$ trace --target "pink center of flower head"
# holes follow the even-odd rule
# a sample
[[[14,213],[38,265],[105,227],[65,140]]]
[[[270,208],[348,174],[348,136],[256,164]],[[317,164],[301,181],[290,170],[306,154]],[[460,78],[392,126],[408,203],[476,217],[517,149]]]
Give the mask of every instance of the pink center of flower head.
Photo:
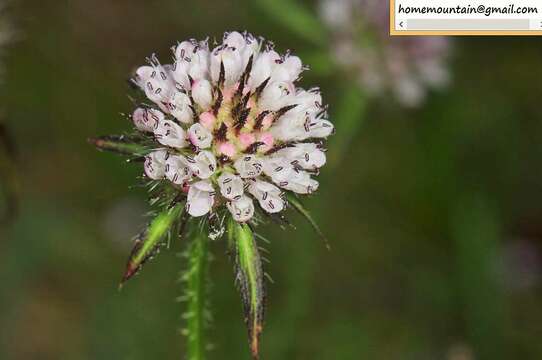
[[[224,142],[219,145],[219,152],[222,154],[227,156],[231,158],[236,154],[236,149],[234,145],[228,142]]]
[[[201,113],[199,117],[199,121],[205,128],[209,130],[213,129],[214,125],[216,121],[216,117],[214,116],[212,112],[208,111]]]
[[[240,142],[243,147],[247,147],[251,145],[255,142],[255,136],[251,133],[246,133],[239,135],[239,140]]]
[[[263,150],[266,151],[270,150],[273,146],[274,142],[274,138],[272,134],[269,132],[265,132],[261,134],[260,133],[259,141],[263,143],[264,143]]]

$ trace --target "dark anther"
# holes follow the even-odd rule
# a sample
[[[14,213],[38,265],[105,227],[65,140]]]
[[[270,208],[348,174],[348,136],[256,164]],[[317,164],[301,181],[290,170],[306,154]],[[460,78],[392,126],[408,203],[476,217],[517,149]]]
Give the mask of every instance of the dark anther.
[[[231,161],[229,157],[225,155],[220,155],[218,158],[218,162],[222,165]]]
[[[294,146],[294,144],[292,143],[282,143],[284,144],[277,145],[272,148],[265,153],[265,155],[269,155],[274,153],[282,149]]]
[[[296,105],[298,104],[295,104],[291,105],[285,106],[280,109],[277,111],[276,112],[274,117],[273,118],[273,123],[278,120],[278,119],[289,111],[298,106]]]
[[[270,81],[270,77],[269,77],[257,87],[255,91],[256,99],[258,99],[261,95],[261,94],[269,82]]]
[[[252,154],[256,153],[257,149],[261,146],[266,144],[262,142],[255,142],[252,144],[244,150],[244,153],[247,154]]]
[[[214,105],[213,106],[212,111],[213,109],[213,113],[216,117],[218,114],[218,112],[222,104],[223,99],[223,95],[220,89],[218,89],[218,93],[217,98]]]
[[[250,113],[250,109],[245,109],[243,110],[242,110],[237,120],[235,125],[235,129],[238,131],[243,128],[247,121],[249,113]]]
[[[226,139],[227,131],[228,129],[225,123],[222,123],[219,129],[216,130],[214,135],[216,140],[219,141],[225,141]]]
[[[242,95],[246,84],[250,75],[251,69],[252,71],[253,61],[253,55],[251,55],[246,66],[244,71],[240,79],[240,83],[237,90],[235,94],[235,98],[239,99]]]
[[[261,129],[262,125],[263,127],[263,122],[264,118],[272,111],[267,110],[262,112],[256,117],[255,122],[254,129],[257,130]]]
[[[219,78],[218,82],[218,86],[221,88],[223,87],[225,80],[225,69],[223,61],[221,61],[220,68]]]

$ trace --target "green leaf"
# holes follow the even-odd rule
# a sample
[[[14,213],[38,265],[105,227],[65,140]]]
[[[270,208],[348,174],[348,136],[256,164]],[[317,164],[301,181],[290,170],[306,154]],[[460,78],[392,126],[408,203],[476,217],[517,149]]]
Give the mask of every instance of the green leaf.
[[[501,219],[498,208],[491,197],[484,193],[472,192],[467,192],[456,197],[451,213],[451,234],[458,266],[454,271],[458,285],[458,299],[462,304],[467,338],[476,350],[479,359],[503,359],[508,357],[501,355],[507,352],[502,345],[505,341],[506,333],[502,330],[508,328],[506,312],[506,296],[499,280],[495,275],[495,260],[499,258],[499,254],[502,238]]]
[[[333,144],[330,148],[334,149],[330,153],[333,166],[338,165],[352,141],[358,133],[364,122],[364,115],[366,110],[367,100],[357,83],[352,83],[342,91],[341,100],[337,107],[337,111],[332,115],[337,131],[333,139]]]
[[[161,241],[173,226],[175,222],[179,219],[183,211],[184,207],[184,203],[177,203],[176,205],[169,209],[163,211],[156,216],[145,231],[137,238],[133,249],[130,255],[124,275],[121,282],[121,285],[128,280],[139,271],[142,265],[155,254]]]
[[[188,270],[183,274],[183,279],[186,283],[185,290],[185,298],[187,302],[187,311],[184,316],[187,321],[186,335],[187,335],[187,360],[201,360],[205,359],[206,348],[205,333],[205,329],[207,325],[206,294],[207,285],[206,281],[208,270],[208,235],[206,231],[198,229],[192,233],[194,233],[192,241],[186,253],[188,264]]]
[[[303,5],[296,1],[292,0],[256,0],[256,4],[272,17],[279,23],[302,38],[311,42],[317,45],[326,46],[327,33],[325,28],[322,24],[318,17]]]
[[[245,320],[248,330],[250,348],[254,359],[259,359],[259,341],[263,326],[265,307],[265,294],[264,273],[258,248],[251,229],[248,224],[240,224],[230,217],[228,227],[229,237],[231,237],[231,245],[234,246],[230,250],[234,258],[234,262],[236,277],[236,284],[241,294],[243,305]]]
[[[139,157],[144,156],[149,153],[152,149],[142,144],[141,143],[141,139],[122,135],[112,135],[88,139],[88,142],[96,147],[97,149],[117,153],[122,155],[126,155]]]
[[[329,250],[330,246],[329,241],[316,222],[294,194],[287,192],[286,195],[287,200],[290,205],[307,220],[314,230],[321,238],[324,242],[327,249]]]

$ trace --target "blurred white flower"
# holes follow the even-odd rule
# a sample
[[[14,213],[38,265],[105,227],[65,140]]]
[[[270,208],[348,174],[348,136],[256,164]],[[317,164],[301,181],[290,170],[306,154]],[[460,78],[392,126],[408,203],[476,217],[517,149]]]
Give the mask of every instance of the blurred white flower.
[[[163,65],[153,56],[149,65],[138,68],[134,81],[157,108],[137,108],[132,116],[135,128],[144,134],[153,134],[157,149],[146,156],[144,170],[149,179],[167,181],[187,193],[186,207],[189,214],[195,217],[206,215],[218,206],[225,205],[237,222],[247,222],[255,213],[253,198],[266,213],[277,213],[285,208],[283,189],[302,194],[310,194],[318,188],[318,182],[312,178],[327,161],[321,141],[333,132],[333,125],[327,120],[320,93],[317,89],[306,90],[296,87],[296,82],[304,68],[300,58],[289,54],[280,55],[268,44],[247,33],[230,32],[225,35],[222,43],[211,50],[207,41],[185,40],[174,49],[175,63]]]
[[[429,36],[389,37],[389,2],[378,0],[320,0],[320,16],[332,33],[332,52],[336,63],[355,76],[364,90],[373,95],[391,93],[404,106],[418,106],[423,102],[430,88],[443,88],[449,83],[450,77],[447,61],[450,53],[450,41],[443,37]]]

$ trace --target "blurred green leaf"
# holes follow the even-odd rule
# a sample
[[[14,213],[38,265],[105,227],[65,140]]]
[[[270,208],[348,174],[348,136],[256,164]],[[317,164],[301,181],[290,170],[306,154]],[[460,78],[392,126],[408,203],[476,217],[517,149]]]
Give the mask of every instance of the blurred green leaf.
[[[503,311],[504,307],[504,299],[502,291],[497,280],[495,268],[499,243],[500,227],[496,209],[484,195],[470,193],[466,196],[460,197],[452,210],[452,224],[453,236],[456,248],[458,284],[470,342],[474,347],[478,359],[503,359],[508,358],[505,354],[503,346],[504,335],[503,331],[506,327]]]
[[[264,273],[258,248],[251,229],[248,224],[240,224],[230,217],[228,226],[229,234],[233,242],[233,247],[230,251],[234,257],[234,262],[236,278],[236,284],[241,294],[243,304],[245,320],[248,330],[250,347],[252,355],[255,359],[259,359],[259,339],[263,328],[263,324],[265,308],[265,296]]]
[[[140,157],[146,155],[153,149],[144,145],[141,138],[132,137],[121,135],[112,135],[110,136],[105,136],[94,138],[90,138],[88,141],[98,149],[101,150],[117,153],[122,155],[126,155]]]
[[[130,255],[122,282],[123,284],[139,271],[142,265],[155,254],[161,241],[164,237],[172,228],[174,224],[180,217],[184,208],[184,203],[179,203],[171,208],[163,211],[157,215],[145,231],[137,238],[133,249]]]
[[[327,34],[325,27],[322,24],[318,17],[303,5],[293,0],[256,0],[256,4],[265,11],[279,23],[302,38],[311,42],[317,45],[326,46]]]
[[[317,52],[305,53],[299,56],[301,56],[304,62],[304,63],[310,66],[310,70],[315,74],[321,76],[328,76],[332,74],[336,71],[336,66],[333,60],[330,55],[328,51],[315,51]]]
[[[331,158],[333,167],[338,165],[355,136],[359,133],[361,127],[364,121],[364,116],[366,109],[366,98],[357,83],[348,83],[348,87],[344,88],[340,97],[341,100],[337,106],[337,110],[332,115],[337,131],[335,135],[332,139],[334,143],[332,147]]]

